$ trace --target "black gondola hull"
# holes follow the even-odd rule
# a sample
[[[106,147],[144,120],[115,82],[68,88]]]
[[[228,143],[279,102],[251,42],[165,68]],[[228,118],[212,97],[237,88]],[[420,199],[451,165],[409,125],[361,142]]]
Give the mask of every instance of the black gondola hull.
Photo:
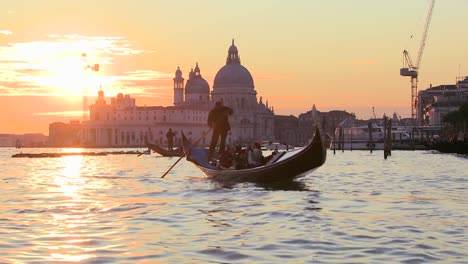
[[[184,135],[182,136],[184,143],[184,151],[189,153],[186,159],[192,162],[203,172],[206,177],[220,181],[230,181],[241,182],[245,181],[262,182],[287,181],[304,176],[315,170],[325,163],[326,157],[326,149],[322,141],[318,127],[311,141],[306,147],[288,152],[276,162],[270,164],[248,169],[237,170],[223,169],[218,168],[208,163],[207,156],[207,150],[200,147],[195,147],[188,141]]]
[[[147,143],[147,147],[149,148],[153,151],[165,157],[179,157],[183,156],[184,152],[180,149],[176,149],[172,151],[165,149],[159,146],[159,145]]]

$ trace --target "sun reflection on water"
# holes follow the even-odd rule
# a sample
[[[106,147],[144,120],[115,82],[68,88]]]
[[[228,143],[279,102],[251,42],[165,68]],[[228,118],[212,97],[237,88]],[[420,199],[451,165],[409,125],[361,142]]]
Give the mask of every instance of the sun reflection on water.
[[[59,150],[61,151],[59,152],[64,153],[83,153],[85,150],[82,148],[63,148]]]
[[[78,192],[85,188],[85,180],[81,176],[81,171],[83,159],[83,156],[68,156],[66,157],[62,157],[64,167],[61,174],[55,178],[55,182],[60,188],[64,195],[78,199],[79,199]]]
[[[54,262],[58,261],[73,262],[78,262],[97,257],[91,252],[94,250],[89,248],[89,244],[92,244],[89,232],[83,232],[84,228],[91,226],[96,221],[92,211],[99,207],[99,202],[90,199],[86,195],[87,189],[89,184],[83,174],[88,168],[83,156],[78,155],[76,156],[65,156],[60,159],[62,169],[54,178],[54,182],[57,189],[55,193],[61,193],[61,198],[50,206],[51,213],[50,228],[45,236],[47,240],[56,240],[57,243],[51,243],[48,248],[50,253],[48,256],[44,256],[45,261],[49,261]],[[62,152],[79,152],[83,149],[67,149]]]

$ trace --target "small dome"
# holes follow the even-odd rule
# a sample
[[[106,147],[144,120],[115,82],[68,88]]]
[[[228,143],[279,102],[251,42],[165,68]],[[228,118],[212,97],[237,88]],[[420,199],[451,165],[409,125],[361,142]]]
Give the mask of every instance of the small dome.
[[[198,75],[196,76],[194,76],[187,81],[185,88],[185,92],[186,94],[195,93],[202,93],[209,94],[209,92],[210,88],[208,82],[200,76]]]
[[[180,67],[178,67],[175,73],[176,77],[182,76],[182,70],[181,72]]]

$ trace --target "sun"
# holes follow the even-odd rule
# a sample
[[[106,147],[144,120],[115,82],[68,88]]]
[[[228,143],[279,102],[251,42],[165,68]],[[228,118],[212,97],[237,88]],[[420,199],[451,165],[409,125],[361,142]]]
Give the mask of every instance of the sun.
[[[67,54],[63,54],[49,59],[46,68],[45,75],[42,79],[41,85],[49,87],[51,93],[66,96],[81,96],[89,90],[99,87],[99,81],[95,70],[94,66],[89,65],[81,58],[79,54],[74,55],[79,58],[78,59]]]
[[[98,59],[94,56],[88,56],[85,51],[90,50],[95,53],[90,46],[89,43],[78,40],[75,41],[69,40],[67,41],[45,42],[37,42],[31,43],[26,47],[23,46],[18,52],[28,61],[27,69],[32,69],[36,74],[31,75],[28,79],[38,85],[47,89],[47,94],[57,96],[81,96],[88,90],[94,90],[100,85],[98,64],[93,61]]]

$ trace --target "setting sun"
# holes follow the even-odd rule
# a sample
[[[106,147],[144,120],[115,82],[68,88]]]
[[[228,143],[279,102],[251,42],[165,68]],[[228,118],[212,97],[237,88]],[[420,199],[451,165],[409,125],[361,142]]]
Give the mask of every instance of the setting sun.
[[[38,75],[30,77],[30,80],[38,85],[48,88],[50,94],[61,96],[80,96],[85,91],[91,87],[99,87],[100,83],[97,68],[94,68],[94,64],[89,64],[87,57],[83,55],[82,51],[90,47],[81,41],[61,41],[56,43],[50,42],[39,42],[29,46],[18,47],[17,52],[23,56],[31,70],[39,71]]]

